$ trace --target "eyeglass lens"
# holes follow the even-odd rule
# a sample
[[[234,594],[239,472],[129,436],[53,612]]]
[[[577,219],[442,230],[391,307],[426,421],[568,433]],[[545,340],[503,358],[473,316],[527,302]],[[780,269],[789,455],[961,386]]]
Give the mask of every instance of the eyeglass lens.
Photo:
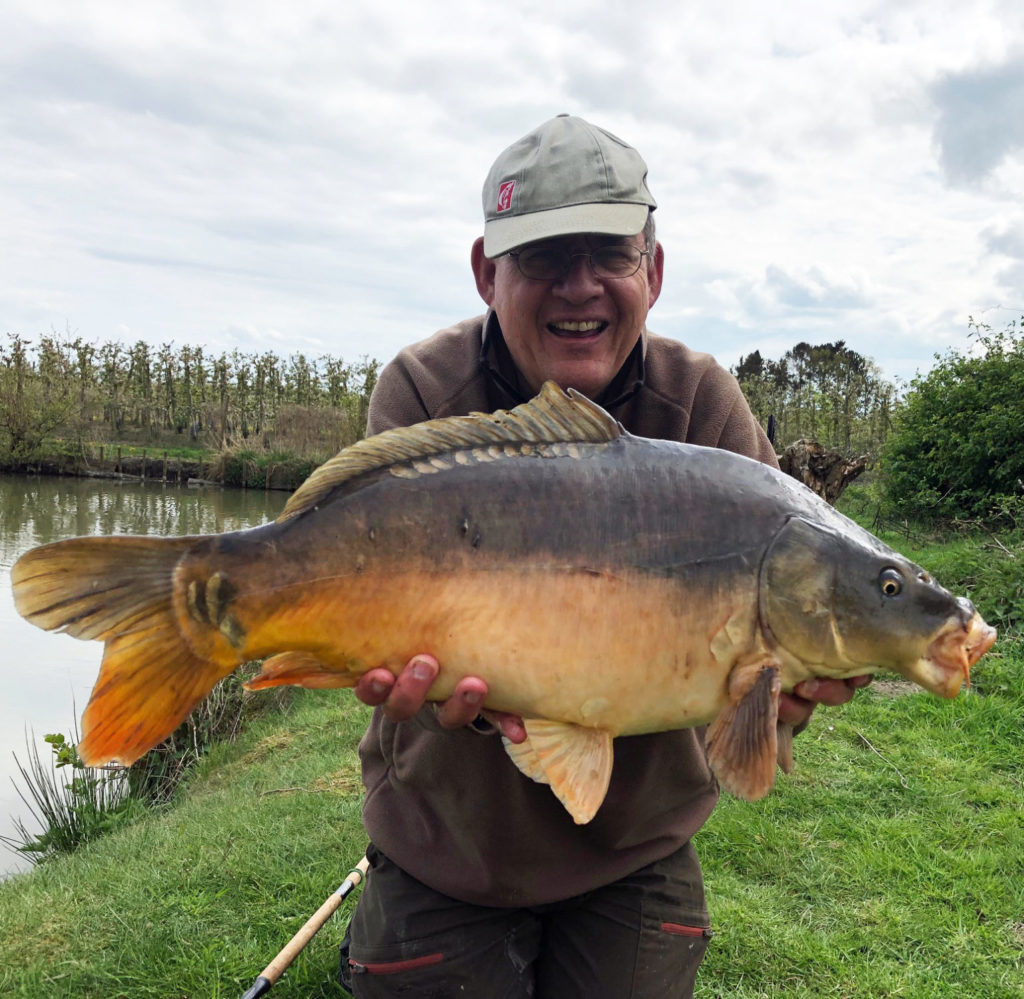
[[[613,244],[597,248],[591,252],[571,253],[559,247],[532,247],[513,254],[522,273],[529,278],[549,280],[560,277],[569,272],[576,257],[586,257],[597,277],[618,278],[631,276],[638,270],[644,252],[629,244]]]

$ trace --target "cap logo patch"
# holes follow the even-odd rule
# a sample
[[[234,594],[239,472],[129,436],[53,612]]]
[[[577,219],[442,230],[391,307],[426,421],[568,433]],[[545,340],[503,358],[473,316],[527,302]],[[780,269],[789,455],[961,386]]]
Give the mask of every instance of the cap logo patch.
[[[499,213],[507,211],[511,208],[511,201],[516,181],[514,179],[503,181],[499,187],[496,210]]]

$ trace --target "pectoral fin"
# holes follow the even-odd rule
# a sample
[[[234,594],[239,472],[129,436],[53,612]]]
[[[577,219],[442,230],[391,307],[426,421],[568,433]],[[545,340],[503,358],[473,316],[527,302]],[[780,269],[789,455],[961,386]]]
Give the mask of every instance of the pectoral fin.
[[[516,766],[527,776],[536,781],[548,784],[577,824],[586,824],[594,817],[607,792],[613,764],[613,736],[607,731],[540,719],[524,719],[528,739],[519,745],[503,739],[505,747]]]
[[[779,666],[762,662],[734,668],[730,681],[730,703],[709,726],[706,741],[708,760],[721,785],[732,794],[749,801],[761,799],[773,785],[778,752],[777,725],[780,678]]]
[[[243,685],[248,690],[257,690],[284,685],[294,685],[312,689],[323,689],[355,686],[357,678],[353,674],[327,666],[311,653],[292,651],[279,654],[269,658],[263,662],[261,673]]]

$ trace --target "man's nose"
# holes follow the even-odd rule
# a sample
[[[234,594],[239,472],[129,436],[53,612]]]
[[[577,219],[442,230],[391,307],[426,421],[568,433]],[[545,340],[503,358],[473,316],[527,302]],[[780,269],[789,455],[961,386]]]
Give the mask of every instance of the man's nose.
[[[581,253],[572,255],[569,270],[555,283],[553,290],[564,298],[574,301],[584,301],[602,293],[603,285],[601,281],[596,275],[593,269],[590,254]]]

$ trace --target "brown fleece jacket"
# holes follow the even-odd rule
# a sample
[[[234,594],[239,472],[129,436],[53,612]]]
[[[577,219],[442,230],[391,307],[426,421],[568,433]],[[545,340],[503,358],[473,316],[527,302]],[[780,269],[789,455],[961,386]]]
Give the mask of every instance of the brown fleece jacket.
[[[446,895],[479,905],[527,906],[568,898],[609,883],[677,850],[701,827],[717,801],[718,790],[703,753],[703,728],[618,738],[609,795],[590,824],[578,827],[547,788],[523,776],[509,760],[499,738],[470,730],[441,730],[430,704],[412,720],[395,725],[378,708],[359,747],[367,793],[363,817],[370,838],[382,852],[412,876]],[[647,333],[599,401],[633,434],[732,450],[778,467],[774,451],[751,413],[735,379],[709,355],[693,351],[681,343]],[[530,396],[509,356],[492,312],[449,328],[403,350],[382,372],[370,402],[369,429],[372,433],[433,418],[506,408]]]

